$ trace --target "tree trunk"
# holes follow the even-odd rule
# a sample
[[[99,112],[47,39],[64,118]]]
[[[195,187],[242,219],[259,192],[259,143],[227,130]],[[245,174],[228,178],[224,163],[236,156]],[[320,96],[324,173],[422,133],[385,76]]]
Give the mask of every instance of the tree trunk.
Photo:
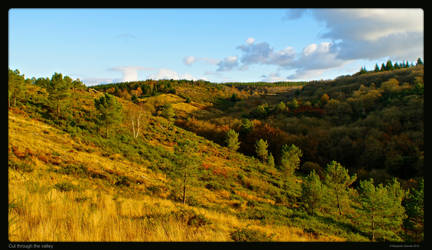
[[[183,200],[182,198],[183,204],[185,204],[186,196],[186,185],[187,175],[185,171],[184,175],[183,190]]]
[[[336,192],[337,203],[338,211],[339,211],[339,215],[342,215],[340,204],[339,198],[339,194]]]
[[[374,228],[375,227],[374,222],[374,217],[373,214],[371,220],[372,218],[372,241],[375,241]]]

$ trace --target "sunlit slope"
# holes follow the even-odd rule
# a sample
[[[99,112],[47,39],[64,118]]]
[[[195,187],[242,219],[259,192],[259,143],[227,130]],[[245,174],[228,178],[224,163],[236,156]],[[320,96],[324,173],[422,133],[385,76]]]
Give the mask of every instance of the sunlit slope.
[[[215,187],[219,183],[222,187],[211,189],[205,187],[205,183],[191,187],[190,194],[198,204],[183,204],[167,198],[172,190],[172,182],[163,172],[150,170],[157,163],[150,160],[141,164],[129,160],[121,154],[112,154],[97,146],[85,142],[78,137],[72,138],[68,134],[41,122],[11,111],[9,115],[9,178],[9,240],[14,241],[231,241],[233,231],[240,229],[256,230],[267,236],[269,240],[280,241],[332,241],[341,239],[320,233],[306,232],[298,227],[261,223],[260,220],[248,218],[249,208],[247,203],[275,204],[274,200],[263,194],[272,191],[268,179],[272,171],[243,171],[247,166],[257,162],[234,153],[179,128],[170,129],[166,124],[151,122],[146,131],[149,145],[153,144],[164,148],[169,152],[172,148],[173,135],[195,138],[199,143],[203,161],[203,167],[213,169]],[[246,184],[234,181],[223,184],[218,176],[228,181],[231,177],[242,173]]]

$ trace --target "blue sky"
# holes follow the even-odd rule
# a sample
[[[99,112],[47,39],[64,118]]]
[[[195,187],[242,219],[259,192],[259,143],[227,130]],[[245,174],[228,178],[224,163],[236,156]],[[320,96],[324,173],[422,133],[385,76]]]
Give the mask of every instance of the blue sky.
[[[153,79],[203,79],[214,82],[241,81],[279,81],[329,79],[342,75],[355,73],[363,66],[372,69],[375,64],[384,62],[388,59],[414,61],[419,57],[423,58],[423,25],[424,15],[422,9],[10,9],[9,14],[9,68],[18,69],[28,77],[50,77],[55,71],[74,78],[78,78],[88,85],[111,82]]]

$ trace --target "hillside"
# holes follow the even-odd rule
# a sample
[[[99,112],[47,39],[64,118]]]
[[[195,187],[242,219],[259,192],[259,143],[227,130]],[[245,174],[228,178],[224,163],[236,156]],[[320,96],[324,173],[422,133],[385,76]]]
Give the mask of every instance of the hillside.
[[[369,241],[374,234],[381,241],[419,240],[418,232],[422,230],[423,223],[418,214],[411,213],[410,206],[419,201],[405,191],[422,192],[423,142],[423,66],[411,68],[343,77],[327,82],[314,82],[283,86],[243,84],[223,85],[200,81],[149,81],[101,85],[90,88],[57,73],[52,78],[26,79],[16,71],[9,71],[8,154],[9,205],[9,240],[14,241]],[[377,180],[376,190],[393,202],[377,205],[379,232],[364,221],[369,221],[368,205],[375,202],[365,192],[370,177]],[[227,147],[226,138],[230,129],[237,133],[240,146],[238,150]],[[268,153],[257,155],[256,143],[260,138],[268,142]],[[392,152],[383,158],[378,139]],[[331,171],[339,171],[345,180],[338,182]],[[388,127],[389,123],[402,122],[398,129]],[[408,174],[405,178],[391,179],[400,176],[404,169]],[[365,161],[371,165],[359,168]],[[377,168],[383,161],[386,168]],[[409,122],[400,120],[408,115]]]
[[[9,113],[9,196],[10,240],[15,241],[232,241],[230,235],[236,228],[241,229],[247,228],[273,237],[265,238],[277,241],[333,241],[342,239],[331,234],[313,234],[306,232],[299,226],[265,223],[261,223],[247,206],[248,202],[262,207],[270,206],[267,212],[277,208],[273,199],[267,192],[281,191],[268,182],[273,180],[274,170],[268,169],[262,172],[255,168],[265,168],[259,162],[228,150],[179,128],[170,129],[163,118],[151,120],[144,133],[148,139],[143,140],[143,149],[152,150],[152,159],[149,154],[139,165],[129,156],[111,152],[115,148],[104,148],[79,137],[72,137],[67,133],[40,121],[30,118],[27,114],[12,108]],[[160,155],[171,154],[173,141],[180,137],[188,137],[198,141],[203,164],[212,175],[191,188],[187,203],[183,204],[176,199],[175,184],[163,173],[164,163]],[[244,176],[244,183],[238,182],[238,176]]]

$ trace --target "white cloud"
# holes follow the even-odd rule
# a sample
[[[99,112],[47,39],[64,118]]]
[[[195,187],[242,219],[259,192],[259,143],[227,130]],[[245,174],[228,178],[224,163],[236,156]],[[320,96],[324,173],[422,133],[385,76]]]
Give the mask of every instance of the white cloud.
[[[188,56],[183,58],[183,62],[187,65],[190,65],[196,62],[201,61],[210,64],[215,65],[220,62],[218,60],[212,58],[200,57],[199,58],[192,56]]]
[[[236,56],[229,56],[225,58],[217,64],[218,66],[217,72],[218,71],[228,71],[233,69],[237,67],[238,67],[238,57]]]
[[[196,58],[193,56],[188,56],[184,58],[183,61],[186,65],[190,65],[196,61]]]
[[[122,80],[118,78],[94,78],[88,77],[90,78],[83,78],[82,81],[86,86],[92,86],[96,85],[112,83],[119,82]]]
[[[268,75],[262,75],[261,78],[262,76],[262,81],[267,82],[271,82],[286,81],[286,78],[281,77],[279,73],[277,72],[273,72],[275,73],[271,73]]]
[[[114,67],[109,69],[109,70],[114,71],[118,71],[122,72],[122,77],[121,82],[134,81],[138,81],[138,71],[141,71],[154,70],[154,68],[150,68],[138,66],[125,66],[123,67]]]
[[[241,45],[236,48],[240,49],[243,53],[241,58],[241,62],[246,65],[255,64],[272,64],[281,66],[285,66],[289,64],[293,61],[295,54],[294,48],[288,47],[282,50],[278,51],[274,51],[267,42],[263,42],[259,43],[249,43],[246,45]]]
[[[386,57],[390,57],[403,60],[414,60],[419,57],[423,57],[424,44],[423,40],[424,34],[424,14],[422,9],[314,9],[312,12],[314,17],[326,25],[327,31],[322,34],[322,37],[331,39],[335,44],[334,48],[338,53],[338,57],[342,59],[376,59]]]
[[[251,37],[247,39],[246,41],[247,45],[248,43],[249,45],[254,43],[255,41],[255,39]]]
[[[161,68],[157,73],[156,73],[149,76],[148,79],[159,80],[165,79],[182,80],[180,79],[189,80],[197,80],[201,79],[203,80],[207,80],[207,78],[203,77],[195,77],[187,73],[183,74],[181,74],[175,71],[168,69]]]

